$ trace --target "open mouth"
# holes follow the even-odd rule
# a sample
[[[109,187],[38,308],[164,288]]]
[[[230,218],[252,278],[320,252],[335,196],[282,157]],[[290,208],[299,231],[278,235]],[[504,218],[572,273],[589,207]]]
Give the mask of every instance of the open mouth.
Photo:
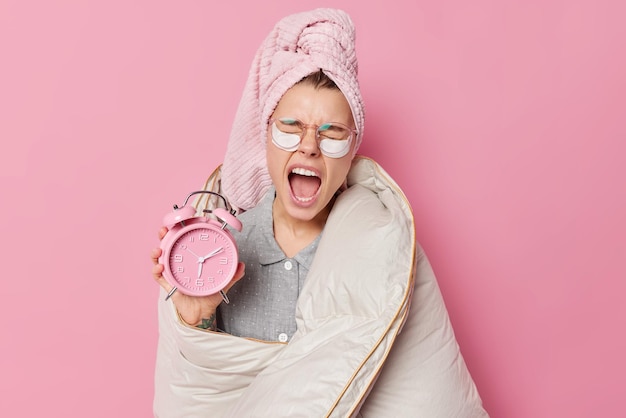
[[[316,197],[321,185],[321,179],[316,173],[310,170],[302,168],[293,168],[288,177],[292,193],[296,200],[302,203],[307,203],[311,201]]]

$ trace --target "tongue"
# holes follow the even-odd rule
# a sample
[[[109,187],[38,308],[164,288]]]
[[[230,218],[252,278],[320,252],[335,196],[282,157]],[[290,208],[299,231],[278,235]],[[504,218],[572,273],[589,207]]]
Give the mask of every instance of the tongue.
[[[303,198],[313,197],[317,191],[319,187],[321,182],[319,178],[314,176],[291,175],[290,178],[291,189],[295,196]]]

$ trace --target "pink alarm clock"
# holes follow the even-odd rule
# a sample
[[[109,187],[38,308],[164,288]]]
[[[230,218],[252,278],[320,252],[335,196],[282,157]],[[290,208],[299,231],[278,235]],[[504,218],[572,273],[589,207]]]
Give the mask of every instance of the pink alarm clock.
[[[166,301],[177,290],[185,294],[195,296],[206,296],[220,292],[226,304],[228,300],[223,290],[231,281],[237,269],[238,259],[238,252],[235,240],[232,235],[226,227],[227,225],[238,231],[242,231],[242,224],[234,215],[234,211],[221,208],[217,208],[211,211],[205,209],[205,213],[211,213],[214,217],[202,216],[196,216],[196,209],[187,203],[190,197],[199,193],[208,193],[220,197],[228,208],[227,200],[218,193],[207,191],[197,191],[188,195],[182,208],[174,204],[174,211],[165,215],[163,223],[169,230],[161,241],[162,255],[159,260],[164,266],[163,276],[173,287],[167,296]]]

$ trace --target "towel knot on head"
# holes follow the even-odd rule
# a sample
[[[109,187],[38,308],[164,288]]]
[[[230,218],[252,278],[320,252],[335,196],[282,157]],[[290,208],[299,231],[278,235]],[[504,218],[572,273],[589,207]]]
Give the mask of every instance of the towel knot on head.
[[[233,125],[222,170],[222,186],[231,203],[241,209],[247,209],[256,205],[271,183],[265,160],[266,134],[267,123],[281,98],[287,90],[308,75],[321,70],[334,81],[346,98],[350,106],[357,131],[355,153],[361,143],[364,125],[364,107],[357,78],[358,68],[355,46],[355,29],[349,15],[338,9],[317,9],[288,16],[278,22],[262,44],[255,56]]]
[[[313,59],[322,60],[321,63],[326,63],[330,59],[336,64],[344,65],[351,71],[356,71],[357,62],[354,46],[354,29],[350,20],[340,14],[333,20],[320,20],[310,24],[304,22],[296,16],[292,16],[296,21],[292,23],[287,17],[278,28],[276,41],[277,49],[284,52],[309,55]],[[305,24],[300,28],[296,23]]]

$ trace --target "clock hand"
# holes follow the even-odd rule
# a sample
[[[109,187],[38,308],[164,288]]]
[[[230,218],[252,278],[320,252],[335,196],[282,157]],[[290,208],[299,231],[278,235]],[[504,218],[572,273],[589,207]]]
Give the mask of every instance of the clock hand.
[[[198,266],[198,279],[200,279],[202,272],[203,264],[204,263],[200,261],[203,259],[199,259],[198,264],[199,268]]]
[[[189,252],[198,258],[198,260],[202,260],[202,257],[201,257],[194,252],[188,248],[186,248],[188,252]]]
[[[223,247],[220,247],[205,256],[200,258],[198,261],[203,263],[205,261],[209,258],[214,256],[222,251],[223,251]]]

